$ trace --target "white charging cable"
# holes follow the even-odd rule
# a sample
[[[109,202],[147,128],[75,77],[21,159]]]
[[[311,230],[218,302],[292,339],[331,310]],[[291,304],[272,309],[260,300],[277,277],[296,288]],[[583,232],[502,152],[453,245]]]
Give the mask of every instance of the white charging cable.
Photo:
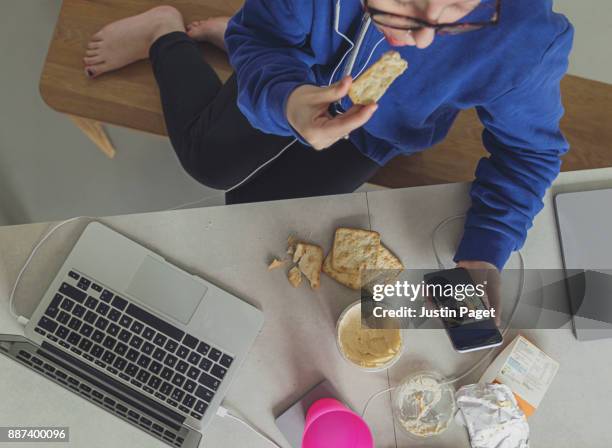
[[[273,446],[277,448],[282,448],[269,437],[264,434],[247,421],[239,416],[233,411],[225,407],[221,406],[217,409],[216,415],[223,418],[229,418],[240,423],[246,427],[266,441]]]
[[[88,218],[95,219],[90,217],[74,217],[61,222],[52,227],[39,241],[34,247],[19,272],[14,283],[9,296],[9,313],[16,318],[18,322],[24,326],[29,322],[29,319],[21,315],[16,311],[15,304],[15,295],[19,284],[30,263],[42,245],[49,239],[51,235],[62,227],[67,224],[83,218]]]
[[[241,186],[250,179],[257,173],[262,169],[277,159],[288,149],[298,141],[298,138],[294,139],[287,145],[277,154],[264,163],[260,166],[254,170],[242,180],[235,185],[228,189],[223,191],[224,194],[226,194]]]

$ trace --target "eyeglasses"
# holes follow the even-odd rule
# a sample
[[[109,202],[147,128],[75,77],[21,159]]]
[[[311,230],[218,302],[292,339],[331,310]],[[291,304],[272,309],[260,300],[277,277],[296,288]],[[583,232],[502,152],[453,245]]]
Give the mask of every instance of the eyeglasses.
[[[451,23],[432,23],[418,18],[386,12],[368,6],[368,1],[364,0],[364,10],[369,13],[374,23],[387,28],[404,31],[417,31],[425,28],[434,29],[437,35],[451,35],[464,33],[481,29],[485,27],[498,24],[500,19],[501,4],[501,0],[490,1],[484,0],[476,5],[471,11],[467,11],[468,15],[476,12],[485,17],[488,11],[490,15],[488,20],[473,22],[468,21],[464,22],[459,21]],[[475,2],[469,1],[459,1],[455,4],[447,6],[447,8],[460,8],[464,5]]]

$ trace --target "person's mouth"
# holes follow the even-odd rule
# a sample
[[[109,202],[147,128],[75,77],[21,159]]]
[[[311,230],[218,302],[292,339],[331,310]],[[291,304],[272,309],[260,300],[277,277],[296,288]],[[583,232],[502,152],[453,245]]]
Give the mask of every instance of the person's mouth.
[[[403,42],[393,37],[386,34],[385,33],[385,37],[388,43],[392,46],[399,46],[403,45]]]
[[[392,46],[396,47],[400,47],[410,45],[410,43],[405,40],[398,39],[388,34],[384,33],[384,35],[388,43]]]

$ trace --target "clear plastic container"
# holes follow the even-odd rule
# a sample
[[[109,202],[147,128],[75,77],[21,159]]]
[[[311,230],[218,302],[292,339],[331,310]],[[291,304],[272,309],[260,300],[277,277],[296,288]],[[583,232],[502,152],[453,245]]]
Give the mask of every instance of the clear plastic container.
[[[345,361],[354,366],[364,371],[371,372],[378,372],[383,371],[391,367],[398,361],[402,354],[404,346],[403,340],[403,336],[400,329],[392,330],[369,330],[372,331],[397,331],[399,334],[399,347],[397,347],[396,353],[389,359],[375,366],[367,366],[358,362],[347,355],[347,354],[343,347],[342,338],[342,333],[346,328],[347,321],[358,318],[361,319],[361,301],[356,301],[347,307],[340,316],[337,322],[336,329],[336,339],[338,350]]]
[[[406,377],[398,387],[394,390],[392,402],[393,413],[398,423],[409,436],[420,440],[436,436],[443,433],[450,425],[456,412],[455,391],[452,384],[448,384],[448,380],[438,373],[430,371],[421,371]]]

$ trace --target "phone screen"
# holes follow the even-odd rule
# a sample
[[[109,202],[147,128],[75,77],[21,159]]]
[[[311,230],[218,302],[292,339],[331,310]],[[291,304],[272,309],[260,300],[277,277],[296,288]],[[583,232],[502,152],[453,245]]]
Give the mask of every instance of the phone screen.
[[[460,351],[474,350],[499,345],[502,341],[502,337],[493,318],[477,318],[477,313],[466,313],[465,309],[476,312],[489,310],[481,295],[462,295],[458,301],[456,295],[433,294],[432,299],[439,310],[447,309],[456,311],[442,316],[441,318],[455,348]],[[427,274],[425,278],[426,284],[437,285],[443,289],[452,286],[454,290],[459,285],[457,291],[461,291],[464,285],[474,285],[473,281],[466,269],[458,268]],[[431,288],[436,293],[441,289]],[[463,307],[464,312],[460,313]]]

